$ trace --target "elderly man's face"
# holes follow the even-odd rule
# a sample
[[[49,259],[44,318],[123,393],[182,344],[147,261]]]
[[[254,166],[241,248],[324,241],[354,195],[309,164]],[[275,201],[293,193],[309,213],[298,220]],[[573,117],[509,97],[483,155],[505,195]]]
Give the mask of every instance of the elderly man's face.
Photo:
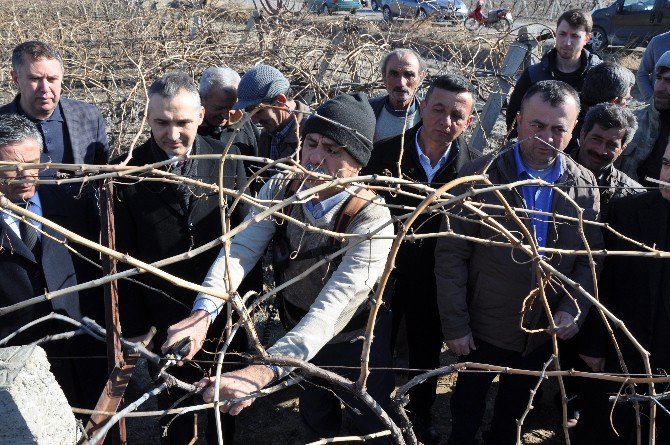
[[[204,122],[210,127],[221,127],[225,126],[230,118],[232,108],[237,100],[237,96],[230,91],[224,91],[219,88],[213,87],[205,97],[201,97],[201,101],[205,111]]]
[[[572,132],[576,123],[578,114],[578,105],[572,97],[566,97],[565,102],[556,106],[552,105],[543,99],[541,94],[535,94],[522,104],[522,110],[518,114],[517,120],[518,138],[520,142],[520,152],[523,160],[529,167],[540,170],[550,167],[554,162],[559,153],[566,148],[572,137]]]
[[[318,133],[310,133],[305,136],[302,147],[301,158],[301,164],[309,170],[340,178],[357,176],[361,169],[361,165],[341,146],[331,139]],[[340,191],[336,189],[331,190],[329,189],[319,193],[319,199],[324,200]],[[308,185],[315,186],[320,181],[314,180],[308,180]]]
[[[0,171],[0,192],[13,202],[25,202],[34,196],[37,186],[34,182],[14,184],[7,184],[5,180],[20,179],[38,179],[39,169],[30,169],[19,171]],[[39,163],[40,159],[40,147],[35,139],[29,138],[18,143],[10,144],[0,147],[0,161],[6,162],[25,163]]]
[[[426,73],[421,71],[419,62],[415,56],[411,54],[407,54],[401,58],[394,56],[390,57],[386,65],[383,80],[389,95],[389,100],[392,107],[397,110],[405,109],[410,106],[417,89],[420,85]]]
[[[150,97],[147,116],[148,123],[157,144],[168,156],[180,156],[188,153],[191,149],[196,138],[198,126],[202,123],[204,116],[204,109],[198,103],[194,95],[186,91],[182,91],[172,98],[168,98],[155,94]]]
[[[420,107],[420,112],[423,124],[421,131],[421,137],[429,140],[445,148],[452,142],[460,136],[467,127],[473,121],[472,111],[474,104],[474,99],[471,93],[465,92],[458,93],[439,88],[435,88],[427,99],[421,102]]]
[[[582,130],[580,137],[580,148],[578,158],[578,162],[598,176],[601,171],[612,164],[619,156],[625,148],[623,141],[626,133],[626,129],[612,128],[606,129],[596,123],[590,131],[586,133]]]
[[[654,95],[653,93],[655,107],[660,111],[670,110],[670,70],[667,70],[660,74],[657,73],[656,78],[654,85]]]
[[[35,119],[45,120],[51,116],[60,99],[63,71],[58,59],[39,58],[34,60],[24,55],[21,63],[17,70],[11,70],[11,77],[20,94],[20,105],[24,112],[29,116]]]

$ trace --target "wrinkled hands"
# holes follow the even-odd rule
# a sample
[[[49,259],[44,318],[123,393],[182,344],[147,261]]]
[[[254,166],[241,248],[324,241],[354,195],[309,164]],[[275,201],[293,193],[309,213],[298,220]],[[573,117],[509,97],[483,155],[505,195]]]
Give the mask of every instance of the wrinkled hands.
[[[260,365],[253,365],[242,369],[226,373],[221,374],[220,383],[218,390],[221,403],[219,407],[220,411],[234,416],[239,414],[243,409],[249,406],[253,403],[254,399],[252,398],[233,404],[226,401],[247,396],[252,393],[260,390],[272,381],[274,377],[274,372],[266,366]],[[213,402],[215,393],[215,377],[205,378],[195,383],[195,387],[206,388],[203,394],[203,399],[207,402]]]
[[[170,347],[184,338],[191,336],[191,348],[189,353],[183,360],[189,360],[202,348],[211,320],[210,315],[205,311],[199,310],[193,312],[190,316],[179,322],[169,327],[167,333],[167,338],[161,349],[164,354],[168,351]],[[180,367],[183,363],[181,360],[178,364]]]
[[[567,340],[571,338],[577,334],[579,330],[579,326],[575,323],[574,316],[564,311],[557,311],[554,315],[554,322],[557,328],[556,333],[558,338],[563,340]]]
[[[472,333],[470,333],[465,336],[457,339],[449,340],[445,341],[450,350],[459,356],[463,356],[468,355],[471,351],[476,349]]]

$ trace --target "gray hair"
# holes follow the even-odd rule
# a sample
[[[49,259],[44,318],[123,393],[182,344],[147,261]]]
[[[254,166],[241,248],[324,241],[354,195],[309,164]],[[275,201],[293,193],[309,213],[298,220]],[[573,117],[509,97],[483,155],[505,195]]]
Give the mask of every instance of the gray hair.
[[[63,61],[59,52],[55,47],[47,43],[39,41],[27,41],[18,45],[13,49],[11,61],[13,70],[17,72],[23,62],[24,56],[28,55],[32,61],[42,58],[58,60],[63,71]]]
[[[635,76],[630,70],[614,62],[604,62],[588,70],[584,80],[581,93],[582,105],[586,107],[592,106],[601,103],[610,101],[619,97],[624,97],[635,83]]]
[[[224,92],[228,94],[236,94],[239,83],[241,78],[236,71],[228,67],[209,67],[203,71],[199,86],[199,93],[202,99],[209,94],[214,87],[221,89]]]
[[[396,48],[385,55],[380,64],[380,68],[383,79],[386,75],[386,70],[389,60],[393,57],[400,59],[408,55],[413,55],[418,60],[419,66],[419,72],[427,72],[427,64],[423,58],[415,51],[411,49],[405,48]]]
[[[601,103],[590,108],[586,113],[582,127],[583,134],[588,134],[596,124],[605,129],[611,129],[613,128],[625,130],[622,142],[624,146],[628,145],[633,138],[637,130],[638,126],[634,113],[628,109],[611,103]]]
[[[8,146],[18,144],[28,139],[34,139],[40,148],[40,152],[42,152],[43,140],[42,136],[37,126],[26,117],[16,114],[0,114],[0,150]]]
[[[156,94],[168,99],[172,99],[182,92],[186,92],[192,95],[194,100],[195,106],[197,108],[201,107],[200,97],[197,86],[189,75],[184,72],[177,71],[166,74],[153,82],[148,90],[148,95],[149,99]]]

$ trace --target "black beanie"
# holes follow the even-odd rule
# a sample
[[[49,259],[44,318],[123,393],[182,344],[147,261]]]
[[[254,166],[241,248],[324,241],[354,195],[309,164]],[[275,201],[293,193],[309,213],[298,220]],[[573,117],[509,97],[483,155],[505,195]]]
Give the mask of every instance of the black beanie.
[[[318,133],[331,139],[345,148],[348,153],[362,166],[366,166],[370,158],[373,145],[372,141],[376,124],[376,119],[367,97],[364,93],[358,93],[354,95],[342,94],[326,102],[315,110],[315,114],[306,121],[302,130],[303,135]],[[319,117],[320,115],[341,125],[339,125]]]

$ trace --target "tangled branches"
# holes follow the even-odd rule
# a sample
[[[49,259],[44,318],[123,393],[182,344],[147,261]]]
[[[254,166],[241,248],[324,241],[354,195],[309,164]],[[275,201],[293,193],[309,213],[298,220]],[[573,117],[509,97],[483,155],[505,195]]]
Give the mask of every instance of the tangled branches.
[[[167,183],[177,182],[232,198],[232,207],[243,204],[258,208],[257,219],[276,217],[307,231],[347,240],[345,247],[321,260],[322,265],[355,246],[362,238],[308,226],[279,212],[298,200],[306,200],[327,188],[357,182],[379,192],[413,195],[423,201],[394,222],[400,226],[366,326],[359,378],[351,382],[330,371],[289,357],[267,355],[252,318],[280,289],[273,288],[254,298],[216,291],[165,272],[163,268],[210,249],[228,249],[231,238],[255,223],[251,220],[212,237],[211,242],[192,250],[150,264],[83,238],[0,197],[0,209],[34,220],[68,237],[67,246],[76,252],[85,246],[129,265],[130,269],[33,298],[0,310],[1,318],[29,305],[60,298],[72,291],[95,287],[149,273],[190,291],[208,294],[228,302],[232,308],[222,345],[216,352],[218,377],[231,340],[243,328],[253,343],[251,360],[295,368],[289,380],[250,396],[259,397],[285,388],[298,380],[318,377],[358,396],[382,421],[395,443],[416,443],[404,406],[407,390],[429,377],[473,370],[537,376],[539,384],[543,379],[573,376],[617,382],[623,386],[650,385],[649,395],[622,394],[618,402],[661,401],[666,395],[655,395],[653,383],[668,382],[668,378],[653,375],[648,354],[623,323],[592,294],[550,264],[543,254],[586,257],[595,276],[595,260],[605,255],[631,255],[666,259],[669,253],[641,244],[637,252],[608,252],[587,247],[577,250],[539,247],[524,230],[528,212],[506,200],[500,191],[528,184],[550,186],[540,182],[490,183],[484,174],[462,178],[438,188],[390,177],[371,176],[345,179],[322,177],[323,182],[287,199],[267,202],[224,187],[223,182],[207,184],[165,173],[160,163],[140,167],[45,164],[37,167],[89,173],[85,181],[125,179],[140,181],[148,178]],[[288,11],[283,6],[263,0],[259,3],[264,12],[247,28],[248,11],[231,5],[196,8],[158,9],[123,2],[59,3],[57,9],[40,2],[5,9],[0,15],[5,42],[2,58],[9,61],[9,48],[21,41],[37,37],[55,44],[64,54],[66,94],[99,105],[108,123],[114,154],[130,150],[144,136],[142,126],[145,112],[147,83],[170,70],[185,70],[195,77],[210,65],[229,65],[241,72],[260,61],[276,66],[290,78],[296,93],[316,104],[339,93],[362,91],[372,93],[382,88],[378,67],[383,54],[395,46],[412,46],[428,59],[433,75],[448,69],[462,72],[478,85],[482,101],[498,88],[494,79],[511,36],[490,34],[473,38],[460,28],[428,29],[422,24],[387,25],[368,21],[339,18],[328,20]],[[539,329],[552,339],[553,359],[542,371],[500,368],[484,364],[462,363],[429,371],[411,380],[396,392],[396,405],[401,421],[396,424],[393,413],[386,413],[367,392],[366,385],[370,370],[369,355],[380,300],[393,267],[395,255],[402,244],[430,237],[459,237],[487,246],[515,248],[531,257],[538,277],[543,277],[526,299],[539,299],[550,323]],[[554,285],[586,298],[607,322],[610,335],[617,329],[635,344],[645,367],[645,376],[582,373],[561,369],[553,315],[544,290]],[[453,231],[416,235],[411,229],[418,216],[428,212],[448,218],[461,218],[450,209],[461,204],[498,235],[495,239],[468,238]],[[274,170],[303,175],[305,171],[292,159],[275,160],[228,155],[212,157],[223,162],[238,159],[264,164]],[[584,219],[581,209],[573,202],[576,216],[549,214],[558,224],[576,224],[583,236],[585,228],[595,227],[612,230],[597,222]],[[489,216],[492,209],[500,210],[517,224],[517,231],[511,231]],[[61,337],[80,334],[105,335],[89,326],[75,323],[76,330]],[[0,86],[4,102],[14,94],[8,77],[1,77]],[[494,193],[499,199],[495,204],[477,204],[473,198],[485,193]],[[110,420],[110,425],[140,405],[139,400]],[[80,182],[81,178],[40,181],[57,185]],[[141,399],[152,396],[176,383],[167,377],[165,384]],[[212,404],[191,406],[184,409],[212,409],[224,400]],[[130,345],[148,359],[153,353]],[[656,403],[651,404],[649,417],[654,420]],[[26,166],[2,165],[0,169],[14,169]],[[282,286],[304,279],[307,273]],[[554,188],[556,194],[566,194],[561,188]],[[525,416],[517,424],[521,432]],[[195,393],[187,384],[182,389]],[[233,209],[221,206],[224,213]]]

